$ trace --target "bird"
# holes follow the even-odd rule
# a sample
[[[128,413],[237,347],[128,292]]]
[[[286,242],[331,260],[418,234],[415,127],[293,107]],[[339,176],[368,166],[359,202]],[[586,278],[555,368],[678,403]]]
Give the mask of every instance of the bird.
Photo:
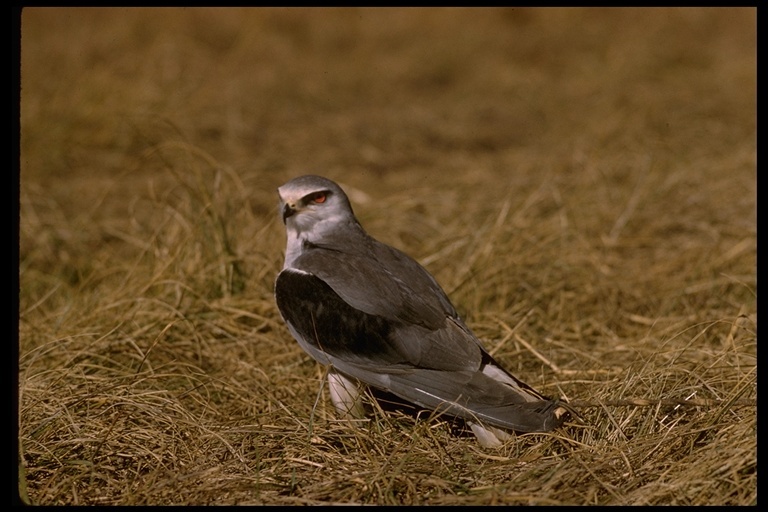
[[[483,447],[500,447],[517,432],[548,432],[560,426],[571,415],[567,403],[549,398],[514,376],[493,358],[463,320],[438,282],[423,266],[405,253],[370,236],[357,219],[347,194],[335,181],[312,174],[295,177],[278,188],[280,212],[287,233],[284,263],[275,280],[275,300],[280,314],[292,335],[304,351],[320,364],[328,367],[327,380],[331,401],[340,415],[357,418],[366,416],[362,398],[368,388],[392,394],[410,404],[463,420]]]

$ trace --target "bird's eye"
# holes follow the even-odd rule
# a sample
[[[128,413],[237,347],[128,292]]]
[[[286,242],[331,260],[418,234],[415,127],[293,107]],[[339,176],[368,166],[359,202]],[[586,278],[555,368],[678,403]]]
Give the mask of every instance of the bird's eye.
[[[323,203],[327,200],[327,196],[328,197],[326,192],[318,192],[316,193],[310,197],[310,202],[319,204]]]

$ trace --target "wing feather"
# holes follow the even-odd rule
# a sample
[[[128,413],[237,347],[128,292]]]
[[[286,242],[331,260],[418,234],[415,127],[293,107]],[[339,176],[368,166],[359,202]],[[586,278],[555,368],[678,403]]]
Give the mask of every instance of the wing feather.
[[[328,245],[307,245],[296,260],[294,266],[317,276],[325,282],[348,303],[361,311],[390,319],[434,329],[441,327],[447,317],[458,317],[456,310],[434,278],[420,265],[406,254],[367,236],[358,236],[349,240],[331,240]],[[328,248],[342,245],[353,249],[344,253]]]
[[[367,384],[393,393],[415,404],[471,420],[481,420],[500,427],[523,431],[543,431],[552,429],[557,422],[554,411],[558,404],[545,399],[510,375],[506,384],[493,377],[495,372],[503,372],[482,348],[477,340],[459,320],[444,316],[437,328],[412,323],[392,309],[384,308],[382,316],[358,308],[359,301],[350,301],[322,278],[308,272],[286,269],[278,275],[275,290],[278,307],[294,336],[313,358]],[[368,299],[366,305],[375,304],[375,300]],[[494,372],[483,371],[493,365]]]

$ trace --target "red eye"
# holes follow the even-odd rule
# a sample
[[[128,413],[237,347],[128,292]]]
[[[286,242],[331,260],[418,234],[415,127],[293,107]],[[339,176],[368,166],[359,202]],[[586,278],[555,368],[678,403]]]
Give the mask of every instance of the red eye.
[[[327,195],[324,193],[318,193],[313,197],[312,201],[315,203],[323,203],[327,200]]]

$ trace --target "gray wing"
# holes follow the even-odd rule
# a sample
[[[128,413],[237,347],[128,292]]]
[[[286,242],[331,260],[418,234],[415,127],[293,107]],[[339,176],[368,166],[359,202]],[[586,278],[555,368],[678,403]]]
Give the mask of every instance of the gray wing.
[[[325,282],[348,303],[361,311],[391,319],[421,325],[428,328],[439,328],[444,322],[446,316],[458,318],[457,312],[437,282],[421,265],[404,253],[365,235],[341,240],[334,240],[328,245],[306,245],[302,254],[295,262],[296,267],[315,275]],[[339,246],[346,248],[343,252],[333,249]]]
[[[279,274],[275,288],[277,304],[292,333],[306,351],[317,360],[367,384],[388,391],[420,406],[472,420],[480,420],[496,426],[519,431],[549,431],[560,423],[555,414],[558,404],[544,398],[531,388],[504,371],[482,348],[478,341],[460,321],[442,312],[442,322],[429,316],[429,322],[412,323],[409,318],[421,308],[438,308],[440,298],[409,304],[406,296],[389,303],[379,296],[349,300],[349,285],[344,296],[323,279],[308,272],[286,269]],[[392,299],[392,285],[383,278],[367,287],[361,284],[368,294],[389,293]],[[342,260],[347,264],[364,264],[346,254]],[[313,266],[322,266],[317,260]]]

